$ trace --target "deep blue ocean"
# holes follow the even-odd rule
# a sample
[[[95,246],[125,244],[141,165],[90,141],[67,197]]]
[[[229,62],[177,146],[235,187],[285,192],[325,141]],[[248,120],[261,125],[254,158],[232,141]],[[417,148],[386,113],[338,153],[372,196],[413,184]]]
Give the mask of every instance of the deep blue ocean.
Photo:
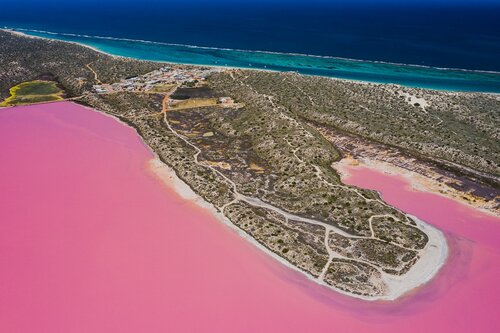
[[[91,6],[53,6],[48,8],[34,3],[29,10],[19,4],[5,5],[14,9],[0,11],[0,26],[74,34],[78,36],[37,33],[32,31],[28,33],[40,36],[80,42],[114,54],[152,60],[298,71],[305,74],[321,75],[378,82],[389,82],[440,89],[500,92],[500,74],[468,71],[445,71],[434,68],[448,68],[500,72],[500,5],[475,6],[471,5],[451,6],[416,5],[406,6],[373,5],[357,6],[291,4],[225,5],[219,3],[182,5],[156,2],[149,6],[95,4]],[[100,36],[209,47],[197,48],[81,36]],[[287,53],[336,57],[369,61],[361,62],[332,58],[293,56]],[[235,50],[253,50],[279,52],[284,54],[245,52]],[[429,66],[433,68],[382,64],[378,62]]]

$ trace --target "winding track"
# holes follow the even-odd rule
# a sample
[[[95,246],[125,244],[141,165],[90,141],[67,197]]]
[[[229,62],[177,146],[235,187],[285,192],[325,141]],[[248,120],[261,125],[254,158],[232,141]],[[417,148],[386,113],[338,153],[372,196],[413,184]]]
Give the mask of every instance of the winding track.
[[[91,72],[92,72],[94,76],[94,80],[96,81],[96,84],[102,84],[102,81],[98,78],[98,74],[97,73],[91,66],[92,62],[85,65]]]
[[[352,235],[339,228],[320,221],[296,215],[274,206],[257,198],[244,195],[238,191],[236,183],[214,167],[205,163],[199,161],[198,157],[202,152],[196,145],[191,142],[184,136],[173,129],[167,118],[168,106],[168,102],[170,95],[177,89],[174,89],[168,93],[163,94],[162,107],[161,111],[150,116],[158,116],[163,115],[163,120],[166,126],[173,134],[195,150],[193,156],[194,162],[198,165],[209,169],[218,176],[222,178],[231,187],[234,200],[216,208],[223,214],[227,207],[241,201],[255,207],[266,209],[274,212],[282,216],[286,222],[295,221],[311,224],[325,228],[324,240],[324,244],[328,254],[328,260],[322,269],[320,274],[316,279],[321,282],[324,282],[324,277],[333,259],[338,258],[357,262],[368,265],[374,268],[386,277],[390,275],[382,270],[382,267],[376,266],[370,262],[360,259],[349,258],[339,254],[330,248],[329,243],[330,233],[335,233],[351,239],[369,239],[380,240],[376,236],[372,226],[372,220],[376,217],[389,216],[399,221],[398,218],[389,214],[371,216],[368,220],[371,235],[369,237]],[[332,184],[325,179],[322,171],[317,165],[313,165],[316,170],[315,174],[320,180],[329,186],[354,192],[367,202],[376,201],[386,206],[390,206],[379,199],[371,199],[364,196],[360,191],[355,188],[339,184]],[[299,125],[296,120],[288,116],[281,110],[282,106],[277,106],[273,100],[273,96],[263,95],[268,99],[279,116],[291,120],[297,127]],[[293,154],[300,164],[304,162],[296,153],[301,147],[295,147],[285,138],[286,143],[293,149]],[[419,256],[424,252],[425,248],[421,250],[415,250],[392,242],[388,242],[391,244],[405,250],[416,251]],[[94,73],[96,82],[100,82],[95,71],[87,63],[86,67]],[[251,87],[240,80],[240,84]],[[231,71],[230,76],[236,81]]]
[[[299,216],[285,211],[279,208],[265,202],[258,198],[246,196],[238,192],[236,183],[214,167],[199,161],[198,157],[201,153],[201,150],[187,139],[172,128],[167,118],[168,102],[169,95],[165,95],[162,101],[162,108],[163,120],[168,129],[177,137],[195,150],[193,157],[196,164],[203,167],[208,168],[217,175],[223,178],[231,187],[235,199],[217,208],[223,213],[227,207],[237,202],[242,201],[252,206],[274,211],[285,218],[288,223],[289,220],[302,222],[324,227],[325,231],[324,243],[329,256],[328,260],[317,279],[322,282],[331,263],[334,258],[340,258],[350,260],[369,265],[374,268],[380,271],[380,267],[376,266],[370,262],[358,259],[348,258],[337,253],[330,248],[328,244],[330,231],[346,237],[358,239],[371,239],[380,240],[375,235],[372,225],[372,219],[375,217],[389,216],[398,219],[388,214],[371,216],[368,221],[371,233],[371,237],[355,236],[350,234],[334,226],[312,219]],[[359,195],[367,201],[378,201],[386,205],[388,205],[377,199],[369,199],[365,197],[357,190],[346,186],[327,183],[333,186],[336,186],[355,191]],[[392,242],[388,242],[393,245],[406,250],[416,251],[418,253],[424,250],[414,250]]]

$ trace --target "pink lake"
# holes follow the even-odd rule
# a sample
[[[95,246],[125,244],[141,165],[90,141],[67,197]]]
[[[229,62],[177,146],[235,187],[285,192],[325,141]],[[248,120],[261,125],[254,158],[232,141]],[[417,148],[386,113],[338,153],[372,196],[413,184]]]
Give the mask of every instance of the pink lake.
[[[349,183],[379,190],[388,202],[436,226],[446,233],[450,248],[450,258],[436,278],[406,297],[395,302],[365,302],[341,295],[318,285],[270,258],[201,208],[183,199],[156,179],[147,168],[151,153],[132,129],[107,116],[70,102],[59,102],[31,106],[0,109],[0,190],[0,332],[348,332],[494,332],[500,324],[500,287],[498,283],[500,255],[500,221],[439,196],[411,191],[402,178],[392,177],[365,169],[354,169]]]

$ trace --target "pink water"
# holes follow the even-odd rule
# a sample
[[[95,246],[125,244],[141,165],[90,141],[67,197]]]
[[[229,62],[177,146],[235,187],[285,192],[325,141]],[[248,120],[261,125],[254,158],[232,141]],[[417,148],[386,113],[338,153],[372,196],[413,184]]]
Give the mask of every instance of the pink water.
[[[147,162],[152,156],[133,130],[104,115],[67,101],[0,110],[0,332],[313,332],[491,332],[500,322],[495,310],[500,306],[497,277],[500,272],[500,222],[436,196],[409,191],[403,180],[358,169],[349,181],[381,190],[387,200],[446,231],[450,240],[451,258],[437,278],[407,298],[393,303],[369,303],[343,296],[319,286],[273,260],[200,208],[182,199],[159,182],[147,169]]]

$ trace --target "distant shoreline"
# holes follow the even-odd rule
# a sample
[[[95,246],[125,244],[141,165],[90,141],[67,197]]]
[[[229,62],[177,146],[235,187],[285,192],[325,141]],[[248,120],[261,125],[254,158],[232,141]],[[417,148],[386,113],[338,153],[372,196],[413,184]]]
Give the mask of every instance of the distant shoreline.
[[[479,70],[473,70],[454,68],[443,68],[419,65],[354,59],[329,56],[324,56],[295,53],[283,53],[267,51],[259,51],[208,47],[122,38],[59,33],[41,30],[27,29],[7,28],[1,30],[28,37],[45,39],[71,43],[90,48],[94,51],[114,57],[169,64],[215,67],[226,69],[238,69],[277,72],[296,72],[302,75],[324,77],[331,79],[368,84],[391,84],[410,88],[436,90],[452,92],[489,93],[500,94],[500,72]],[[282,65],[278,62],[258,63],[254,68],[250,62],[248,66],[239,66],[234,64],[222,65],[215,63],[200,63],[187,61],[148,59],[126,55],[119,55],[107,52],[85,43],[57,38],[55,36],[66,36],[74,38],[92,38],[104,40],[141,43],[145,44],[193,49],[200,49],[224,52],[234,52],[269,55],[271,57],[290,57],[297,62],[297,68],[287,62]],[[322,59],[342,62],[336,67],[326,66],[328,63],[318,67],[311,65],[300,65],[300,59],[293,59],[293,57],[301,57],[305,59]],[[363,67],[361,70],[349,69],[348,62]],[[33,35],[28,32],[53,35],[55,37]],[[244,58],[233,60],[237,62],[252,61]],[[385,73],[383,66],[395,67]],[[409,69],[399,77],[399,69]],[[284,61],[281,59],[271,59],[275,61]]]
[[[19,28],[9,28],[0,30],[7,30],[17,32],[27,32],[23,35],[28,35],[34,37],[45,38],[43,37],[30,35],[29,32],[57,35],[81,38],[93,38],[97,39],[121,41],[138,42],[148,44],[155,44],[169,46],[177,46],[196,49],[217,50],[268,54],[290,56],[296,56],[316,58],[342,60],[355,62],[381,64],[405,67],[411,67],[429,69],[450,71],[479,73],[488,74],[500,74],[500,71],[474,69],[470,69],[451,67],[443,67],[405,63],[376,60],[359,59],[335,56],[311,54],[295,52],[283,52],[259,50],[203,46],[188,44],[162,42],[139,39],[105,36],[78,34],[58,32],[54,32],[43,30]],[[74,42],[80,45],[85,45],[85,44]],[[92,49],[96,49],[90,46]],[[225,66],[219,66],[225,68]]]

